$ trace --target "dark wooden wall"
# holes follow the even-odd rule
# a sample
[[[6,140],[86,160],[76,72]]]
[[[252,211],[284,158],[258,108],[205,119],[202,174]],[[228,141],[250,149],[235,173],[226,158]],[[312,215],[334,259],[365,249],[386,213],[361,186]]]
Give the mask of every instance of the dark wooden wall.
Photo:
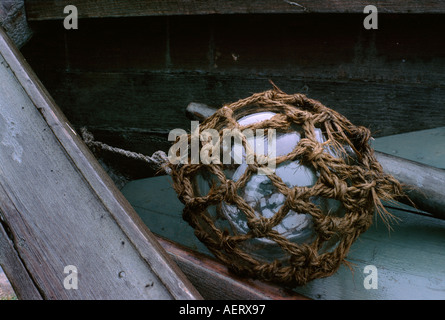
[[[34,37],[21,51],[75,128],[86,125],[97,138],[113,145],[148,154],[160,149],[168,150],[167,132],[175,128],[190,128],[190,123],[184,112],[188,102],[195,101],[218,107],[248,96],[252,93],[270,89],[269,79],[287,93],[301,92],[342,113],[355,123],[369,127],[376,137],[445,125],[445,20],[443,15],[425,14],[380,14],[378,30],[365,30],[363,24],[364,14],[309,14],[206,15],[187,16],[80,19],[78,30],[64,30],[63,20],[32,22]],[[152,174],[142,163],[139,167],[102,153],[105,160],[120,166],[132,167],[127,174],[134,179]]]
[[[212,14],[231,14],[282,13],[363,13],[365,6],[372,5],[376,6],[381,13],[445,13],[445,3],[440,0],[424,0],[420,1],[410,0],[357,0],[353,1],[343,0],[300,0],[296,1],[282,0],[258,0],[254,1],[244,0],[163,0],[103,0],[99,1],[83,0],[72,0],[68,1],[56,0],[26,0],[27,13],[30,20],[64,19],[63,10],[66,5],[75,5],[79,10],[79,15],[84,18],[99,17],[121,17],[177,15]]]

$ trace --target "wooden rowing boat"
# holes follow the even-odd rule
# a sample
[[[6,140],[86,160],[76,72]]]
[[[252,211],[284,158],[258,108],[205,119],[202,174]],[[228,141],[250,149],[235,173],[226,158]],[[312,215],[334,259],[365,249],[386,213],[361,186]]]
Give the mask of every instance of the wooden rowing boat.
[[[86,187],[90,185],[99,201],[106,193],[108,224],[104,229],[109,237],[115,227],[123,233],[113,238],[128,237],[134,258],[139,252],[143,259],[129,258],[128,263],[140,263],[140,270],[156,255],[170,268],[169,279],[180,279],[187,290],[167,288],[176,298],[242,299],[445,299],[444,263],[445,259],[445,222],[433,216],[434,207],[421,211],[402,204],[386,206],[400,220],[390,232],[379,219],[352,247],[349,258],[354,265],[352,271],[344,266],[332,277],[316,280],[303,287],[285,288],[235,276],[213,258],[202,244],[197,241],[192,230],[181,218],[182,207],[172,189],[168,176],[158,174],[141,162],[99,150],[92,156],[75,134],[82,127],[87,127],[97,139],[113,146],[149,155],[158,150],[167,151],[171,144],[166,139],[170,129],[191,127],[185,110],[191,101],[197,101],[216,107],[270,88],[269,78],[287,93],[302,92],[347,116],[353,123],[369,127],[374,134],[376,150],[414,161],[420,170],[405,177],[415,184],[425,176],[425,169],[443,173],[444,134],[445,118],[443,69],[445,65],[443,38],[445,6],[439,1],[423,5],[409,1],[388,1],[379,6],[379,30],[363,29],[363,4],[353,5],[345,1],[299,1],[297,6],[285,1],[262,1],[254,8],[244,0],[236,3],[211,1],[204,5],[195,1],[156,2],[156,7],[149,1],[102,1],[103,5],[81,0],[70,3],[78,6],[80,19],[77,31],[63,28],[63,6],[61,1],[25,1],[28,22],[35,35],[20,49],[27,63],[14,51],[8,55],[10,44],[6,39],[0,52],[20,83],[30,98],[40,97],[35,106],[52,134],[44,137],[48,148],[62,147],[73,171],[77,167]],[[20,291],[22,298],[72,298],[73,291],[57,290],[51,285],[57,281],[47,273],[55,268],[51,258],[60,259],[60,252],[38,240],[31,249],[40,256],[19,261],[18,272],[6,272],[19,291],[28,282],[39,289],[30,293]],[[111,246],[103,255],[108,267],[103,274],[104,279],[115,273],[114,264],[124,255]],[[367,265],[378,269],[378,289],[370,289],[365,286]],[[445,188],[433,173],[428,180],[430,192],[437,191],[436,199],[445,193]],[[49,199],[62,199],[67,195],[56,188],[40,196],[43,204],[53,204]],[[75,223],[77,210],[70,203],[60,224]],[[91,206],[86,189],[77,193],[77,201]],[[15,251],[19,242],[17,235],[7,247],[21,257],[27,257],[25,253]],[[55,218],[36,214],[31,226]],[[118,294],[154,298],[129,289]],[[85,255],[83,262],[94,275],[94,264]],[[105,298],[89,287],[89,295],[77,297]],[[88,231],[63,229],[66,237]],[[21,224],[10,215],[6,221],[13,226]],[[53,172],[68,172],[68,168],[57,165]],[[44,234],[52,235],[54,228],[49,223],[47,229]],[[49,262],[40,270],[37,265],[42,259]],[[9,182],[12,187],[25,177]],[[45,181],[58,182],[48,174]],[[33,191],[37,185],[31,183],[26,187]],[[0,147],[10,151],[12,143]],[[45,160],[53,166],[55,157]],[[58,186],[68,184],[67,180],[60,180]],[[16,199],[21,203],[24,195],[20,193]],[[39,136],[34,130],[26,136]],[[12,166],[18,161],[8,158]],[[70,263],[65,256],[63,263]]]

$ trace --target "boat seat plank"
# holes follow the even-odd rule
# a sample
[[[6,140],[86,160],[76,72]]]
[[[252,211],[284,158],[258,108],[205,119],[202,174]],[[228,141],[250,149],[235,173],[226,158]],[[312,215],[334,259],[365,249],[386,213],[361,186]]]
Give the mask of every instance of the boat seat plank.
[[[200,295],[156,240],[109,178],[69,124],[4,31],[0,28],[0,239],[0,264],[12,283],[19,299],[199,299]],[[73,280],[73,270],[66,272],[66,266],[75,266],[78,280],[76,287]]]
[[[294,291],[304,296],[315,299],[445,299],[445,221],[437,219],[414,214],[401,210],[390,208],[389,212],[401,220],[391,226],[393,230],[389,231],[383,222],[377,218],[371,228],[363,234],[352,246],[347,260],[353,264],[352,271],[344,265],[331,277],[315,280],[303,287],[294,288]],[[169,176],[158,177],[136,180],[129,183],[121,190],[144,221],[154,233],[207,255],[212,255],[194,236],[193,230],[181,217],[183,205],[178,199],[172,187],[172,182]],[[378,289],[366,289],[364,285],[365,278],[368,274],[364,272],[367,265],[374,265],[377,269]]]

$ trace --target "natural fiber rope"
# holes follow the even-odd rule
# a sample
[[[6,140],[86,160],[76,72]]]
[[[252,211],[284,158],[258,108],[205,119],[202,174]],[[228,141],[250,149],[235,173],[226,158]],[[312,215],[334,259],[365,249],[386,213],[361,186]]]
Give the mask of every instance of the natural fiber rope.
[[[226,264],[231,270],[243,275],[290,285],[302,285],[316,278],[332,275],[344,261],[350,247],[360,234],[370,227],[375,209],[387,221],[390,216],[383,207],[381,200],[389,200],[402,195],[401,185],[392,176],[385,174],[368,142],[371,137],[370,131],[363,127],[354,125],[340,114],[301,94],[287,95],[274,86],[273,90],[266,91],[224,106],[200,125],[200,131],[207,129],[218,129],[222,138],[222,129],[262,129],[273,128],[280,132],[289,132],[292,124],[300,126],[304,132],[296,148],[287,155],[275,158],[277,166],[286,161],[297,161],[302,165],[311,165],[320,175],[314,186],[289,188],[275,173],[267,174],[276,189],[287,198],[284,204],[272,218],[258,217],[254,211],[236,191],[244,187],[251,177],[262,165],[257,162],[249,165],[245,173],[236,182],[225,177],[223,164],[169,164],[174,187],[180,200],[184,204],[183,217],[195,230],[196,235],[214,255]],[[278,225],[290,210],[311,215],[317,236],[314,242],[306,244],[293,243],[272,228]],[[218,228],[215,217],[207,210],[212,206],[220,207],[222,202],[235,205],[244,213],[250,231],[244,234]],[[243,243],[256,238],[266,238],[278,244],[288,258],[284,261],[264,262],[244,250]],[[323,213],[319,207],[309,200],[312,196],[340,200],[346,211],[343,217],[331,216]],[[195,180],[197,175],[207,171],[218,179],[219,183],[214,184],[207,195],[201,195],[196,191]],[[251,112],[269,111],[277,113],[271,119],[243,127],[238,124],[237,119]],[[357,160],[352,164],[323,151],[326,144],[340,151],[348,144],[355,152]],[[335,237],[339,239],[337,247],[329,252],[321,252],[322,245]],[[329,141],[322,144],[317,141],[314,128],[321,128]],[[242,145],[248,147],[245,136]],[[206,142],[201,142],[201,148],[206,146]]]
[[[170,168],[167,166],[168,162],[168,158],[165,152],[161,151],[156,151],[151,157],[143,154],[125,150],[120,148],[110,146],[104,143],[94,140],[94,135],[84,127],[80,128],[82,138],[87,146],[91,148],[97,148],[118,154],[122,155],[126,157],[147,162],[152,169],[157,170],[163,170],[170,175]]]

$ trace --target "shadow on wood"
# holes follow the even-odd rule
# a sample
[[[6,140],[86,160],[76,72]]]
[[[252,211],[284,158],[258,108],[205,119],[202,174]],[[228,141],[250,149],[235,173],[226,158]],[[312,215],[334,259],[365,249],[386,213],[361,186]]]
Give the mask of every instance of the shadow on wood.
[[[179,244],[164,238],[158,237],[159,242],[195,286],[205,299],[214,300],[305,300],[309,298],[274,284],[270,284],[263,282],[239,277],[229,272],[226,266],[209,256],[196,251],[191,250]]]

